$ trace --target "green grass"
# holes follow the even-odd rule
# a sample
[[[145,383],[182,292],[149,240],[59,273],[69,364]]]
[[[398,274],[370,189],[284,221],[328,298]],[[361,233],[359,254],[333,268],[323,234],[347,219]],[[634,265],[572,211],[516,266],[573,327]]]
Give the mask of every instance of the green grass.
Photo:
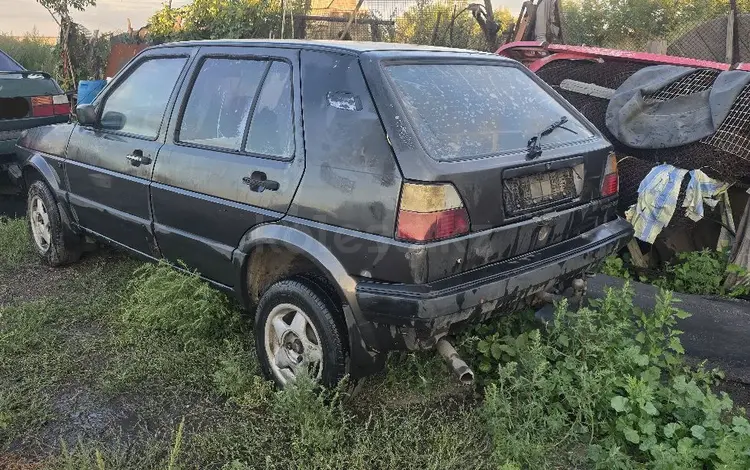
[[[710,468],[743,468],[742,450],[750,429],[727,400],[710,392],[710,376],[684,370],[672,325],[676,314],[664,301],[656,311],[643,314],[632,307],[628,292],[612,294],[604,303],[576,314],[559,311],[564,321],[549,331],[521,314],[474,328],[458,343],[481,377],[476,390],[458,385],[434,353],[404,353],[391,356],[387,371],[368,380],[357,396],[348,396],[346,387],[322,392],[307,379],[281,392],[261,377],[253,348],[250,322],[231,301],[192,274],[182,274],[164,265],[147,265],[106,251],[89,255],[73,267],[53,271],[30,263],[24,269],[46,279],[44,290],[0,308],[0,467],[38,462],[44,469],[339,469],[630,468],[674,461],[689,469],[698,461]],[[674,433],[641,449],[631,443],[636,431],[646,438],[652,424]],[[11,270],[0,271],[0,284],[20,280]],[[0,239],[6,245],[16,236],[6,229]],[[652,417],[649,402],[660,411]]]
[[[31,242],[28,234],[27,223],[25,219],[12,219],[0,216],[0,269],[14,268],[30,257],[31,253]]]

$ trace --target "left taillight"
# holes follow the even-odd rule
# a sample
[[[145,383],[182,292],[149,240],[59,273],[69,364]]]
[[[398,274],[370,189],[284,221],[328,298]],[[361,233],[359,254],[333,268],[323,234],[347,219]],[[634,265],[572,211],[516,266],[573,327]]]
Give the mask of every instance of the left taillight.
[[[619,190],[619,180],[616,157],[614,153],[613,153],[608,156],[603,176],[601,187],[601,197],[607,197],[612,196],[617,194]]]
[[[449,184],[415,183],[408,182],[403,184],[397,223],[396,236],[399,240],[422,242],[441,240],[469,233],[469,222],[468,213],[458,193],[453,185]]]
[[[70,113],[70,104],[68,98],[65,94],[60,95],[48,96],[39,96],[31,98],[32,110],[32,117],[48,117],[60,115],[66,115]]]

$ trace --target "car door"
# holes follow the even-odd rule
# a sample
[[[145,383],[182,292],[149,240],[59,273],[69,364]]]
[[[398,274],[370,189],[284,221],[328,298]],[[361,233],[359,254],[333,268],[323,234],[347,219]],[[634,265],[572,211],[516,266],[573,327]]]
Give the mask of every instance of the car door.
[[[68,145],[66,167],[70,203],[76,223],[87,231],[138,252],[152,256],[159,256],[152,231],[149,195],[149,185],[154,162],[163,143],[165,113],[176,94],[177,85],[185,73],[193,49],[189,48],[167,48],[153,50],[140,56],[125,69],[96,101],[97,119],[93,126],[76,125]]]
[[[151,190],[155,233],[162,255],[173,263],[184,262],[207,278],[230,287],[235,283],[232,254],[244,233],[255,225],[279,219],[287,212],[304,170],[299,81],[299,52],[293,49],[238,47],[203,47],[190,74],[190,79],[179,95],[165,145],[154,168]]]

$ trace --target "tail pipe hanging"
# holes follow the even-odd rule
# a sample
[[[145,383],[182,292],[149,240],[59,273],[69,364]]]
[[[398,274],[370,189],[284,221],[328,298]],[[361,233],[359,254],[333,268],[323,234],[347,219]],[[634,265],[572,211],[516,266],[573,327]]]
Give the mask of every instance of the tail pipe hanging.
[[[473,383],[474,377],[474,373],[468,365],[461,358],[450,342],[444,338],[441,338],[437,343],[437,351],[446,361],[462,384],[468,385]]]

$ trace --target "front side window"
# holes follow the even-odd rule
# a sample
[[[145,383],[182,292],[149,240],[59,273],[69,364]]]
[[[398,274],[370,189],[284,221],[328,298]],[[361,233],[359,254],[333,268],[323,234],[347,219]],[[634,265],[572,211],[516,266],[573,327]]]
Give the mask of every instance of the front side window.
[[[564,116],[569,119],[564,129],[559,129],[544,138],[542,144],[559,145],[587,139],[593,134],[573,115],[521,70],[511,66],[468,64],[406,64],[386,66],[386,68],[427,152],[436,160],[456,160],[474,158],[525,149],[529,139],[553,122]]]
[[[144,61],[131,73],[106,97],[101,114],[100,125],[103,129],[113,130],[135,135],[154,140],[158,135],[169,99],[187,59],[183,58],[159,58]]]

